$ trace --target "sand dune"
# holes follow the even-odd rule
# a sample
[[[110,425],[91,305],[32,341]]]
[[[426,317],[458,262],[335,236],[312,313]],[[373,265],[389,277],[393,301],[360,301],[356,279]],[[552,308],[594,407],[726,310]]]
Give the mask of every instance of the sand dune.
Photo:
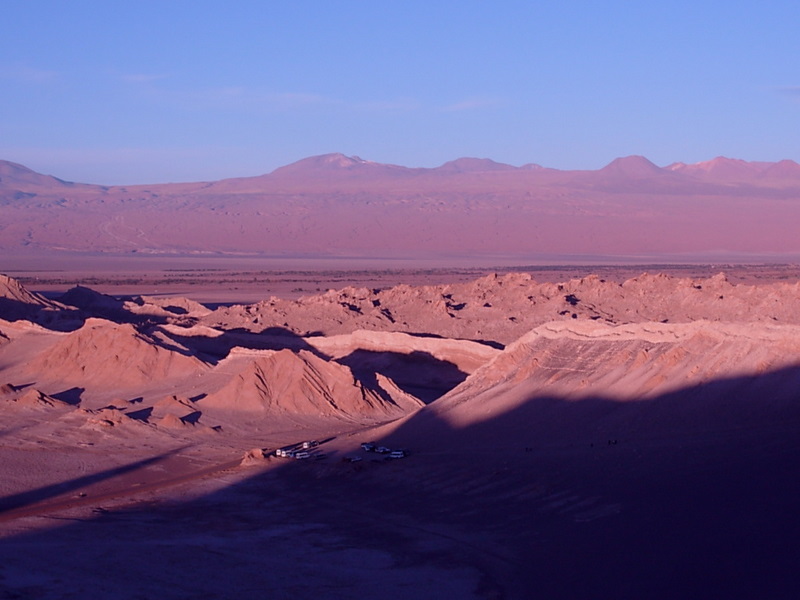
[[[414,352],[425,352],[438,359],[451,362],[464,371],[470,372],[496,355],[498,351],[493,347],[467,340],[459,340],[414,336],[398,332],[357,330],[350,334],[304,338],[306,342],[332,358],[339,358],[357,350],[361,350],[410,354]]]
[[[13,404],[14,408],[58,409],[65,410],[72,408],[68,403],[48,395],[32,387],[26,387],[22,389],[18,389],[8,384],[4,384],[2,392],[0,392],[0,398],[5,401]]]
[[[21,304],[52,308],[63,308],[63,305],[50,301],[38,294],[33,293],[29,291],[13,278],[0,274],[0,299],[19,302]]]
[[[638,403],[675,394],[694,400],[673,414],[664,414],[664,427],[675,426],[675,420],[707,418],[688,427],[722,427],[727,420],[745,424],[749,415],[782,410],[792,413],[799,410],[793,390],[800,381],[800,330],[799,326],[749,323],[718,323],[703,321],[680,324],[642,323],[616,326],[588,321],[552,323],[540,326],[507,347],[501,354],[469,376],[465,382],[425,409],[462,427],[507,412],[540,398],[559,398],[578,403],[600,398],[607,402]],[[770,385],[758,390],[759,378],[771,379]],[[658,424],[637,424],[638,434]]]
[[[183,398],[175,395],[170,395],[158,401],[153,405],[152,416],[158,418],[163,418],[169,415],[182,419],[198,411],[193,402],[187,398]]]
[[[7,320],[32,319],[43,312],[50,316],[66,307],[62,304],[48,299],[38,294],[30,292],[14,279],[0,273],[0,318]]]
[[[167,348],[137,330],[130,324],[117,324],[99,319],[88,319],[82,328],[65,336],[29,364],[28,371],[35,377],[50,381],[58,381],[68,384],[111,389],[130,389],[163,379],[184,378],[190,375],[203,372],[209,367],[197,358],[175,349]]]
[[[235,376],[220,390],[212,393],[198,401],[198,406],[203,410],[240,413],[245,418],[298,416],[303,417],[332,417],[349,419],[355,421],[362,419],[372,420],[379,416],[384,419],[401,416],[405,411],[380,394],[379,390],[369,390],[356,380],[348,367],[325,360],[308,351],[281,350],[277,351],[263,351],[260,357],[245,363]]]

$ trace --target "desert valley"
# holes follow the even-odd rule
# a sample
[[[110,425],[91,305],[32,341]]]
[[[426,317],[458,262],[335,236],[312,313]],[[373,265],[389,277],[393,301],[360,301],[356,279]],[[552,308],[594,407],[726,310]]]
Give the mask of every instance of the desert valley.
[[[9,162],[0,167],[0,443],[0,598],[381,598],[794,598],[800,585],[800,523],[796,516],[800,485],[800,269],[794,262],[800,168],[795,162],[751,163],[726,159],[660,168],[640,157],[621,158],[600,171],[571,172],[463,158],[435,169],[410,169],[326,154],[251,179],[116,188],[64,182]]]
[[[697,597],[706,593],[789,598],[797,587],[797,529],[800,321],[800,290],[795,269],[777,269],[793,280],[733,283],[722,273],[705,279],[646,273],[620,282],[596,275],[539,284],[529,273],[492,274],[461,283],[330,289],[323,293],[210,308],[185,297],[111,296],[80,286],[46,297],[5,276],[0,283],[1,478],[0,485],[0,587],[7,598],[147,597],[328,598],[466,598]],[[361,448],[367,441],[399,453],[396,457]],[[299,458],[276,456],[276,450],[296,451]]]

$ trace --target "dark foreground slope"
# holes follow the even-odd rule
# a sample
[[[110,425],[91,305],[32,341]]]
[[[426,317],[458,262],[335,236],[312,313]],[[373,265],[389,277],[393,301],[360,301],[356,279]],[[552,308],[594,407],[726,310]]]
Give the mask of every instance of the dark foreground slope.
[[[760,396],[741,394],[734,405],[711,409],[701,400],[721,398],[720,390],[753,386],[753,381],[732,379],[713,384],[710,389],[688,388],[621,410],[615,401],[596,396],[573,402],[556,397],[533,398],[511,411],[460,429],[424,411],[381,442],[409,445],[414,454],[399,461],[330,462],[284,462],[204,497],[165,504],[135,503],[123,508],[95,503],[95,513],[78,513],[48,529],[0,540],[5,592],[31,598],[54,598],[88,589],[102,590],[111,598],[132,598],[154,594],[168,599],[208,594],[224,598],[345,598],[357,596],[394,598],[702,598],[793,598],[798,585],[798,523],[795,516],[799,469],[796,410],[756,410],[743,417],[743,404],[760,400]],[[725,421],[725,429],[710,428],[702,434],[679,427],[637,427],[638,422],[653,422],[665,412]],[[757,378],[759,390],[780,389],[797,372],[781,372]]]

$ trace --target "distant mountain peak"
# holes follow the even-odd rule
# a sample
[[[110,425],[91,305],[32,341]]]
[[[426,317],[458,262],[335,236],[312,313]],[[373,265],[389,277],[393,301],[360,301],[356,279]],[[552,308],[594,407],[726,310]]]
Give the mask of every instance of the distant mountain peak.
[[[734,159],[723,156],[718,156],[710,160],[697,163],[694,166],[708,170],[713,170],[721,168],[738,167],[746,168],[751,164],[746,161],[741,159]]]
[[[761,175],[767,178],[780,179],[800,179],[800,164],[792,160],[784,159],[771,165],[762,172]]]
[[[751,162],[740,159],[735,159],[722,156],[718,156],[710,160],[691,164],[677,163],[671,170],[705,178],[720,180],[741,181],[757,176],[773,163]]]
[[[470,172],[493,171],[504,171],[515,170],[516,167],[503,163],[499,163],[487,158],[462,157],[452,161],[447,162],[436,168],[437,171],[448,172]]]
[[[0,185],[10,186],[29,185],[42,185],[49,186],[54,185],[63,186],[72,184],[52,176],[41,174],[31,169],[20,164],[4,160],[0,160]]]
[[[387,170],[397,171],[406,169],[404,168],[365,160],[357,156],[348,156],[341,153],[329,153],[305,158],[274,170],[269,176],[277,176],[300,175],[312,177],[326,177],[357,173],[369,174],[374,171]]]
[[[279,168],[277,171],[288,170],[313,170],[324,169],[328,170],[332,169],[351,168],[357,165],[366,164],[368,162],[356,156],[347,156],[341,153],[329,153],[308,157]]]
[[[0,176],[10,175],[31,174],[35,172],[28,168],[20,164],[9,161],[4,160],[0,160]]]
[[[543,170],[547,168],[541,165],[542,164],[534,163],[527,163],[518,168],[522,169],[520,170],[536,171]]]
[[[643,156],[637,155],[617,158],[601,169],[600,172],[607,174],[624,176],[629,177],[643,177],[651,175],[663,173],[662,169]]]
[[[319,164],[336,168],[348,168],[355,165],[366,164],[369,162],[357,156],[347,156],[341,153],[331,153],[316,157]]]

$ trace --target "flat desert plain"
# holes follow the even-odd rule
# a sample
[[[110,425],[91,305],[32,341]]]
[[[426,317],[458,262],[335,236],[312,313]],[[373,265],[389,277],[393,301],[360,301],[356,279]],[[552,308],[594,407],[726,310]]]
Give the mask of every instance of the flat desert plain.
[[[481,268],[273,269],[244,266],[109,269],[108,273],[17,265],[0,283],[0,598],[391,598],[794,598],[800,586],[800,367],[800,269],[794,265],[542,266],[491,271]]]

